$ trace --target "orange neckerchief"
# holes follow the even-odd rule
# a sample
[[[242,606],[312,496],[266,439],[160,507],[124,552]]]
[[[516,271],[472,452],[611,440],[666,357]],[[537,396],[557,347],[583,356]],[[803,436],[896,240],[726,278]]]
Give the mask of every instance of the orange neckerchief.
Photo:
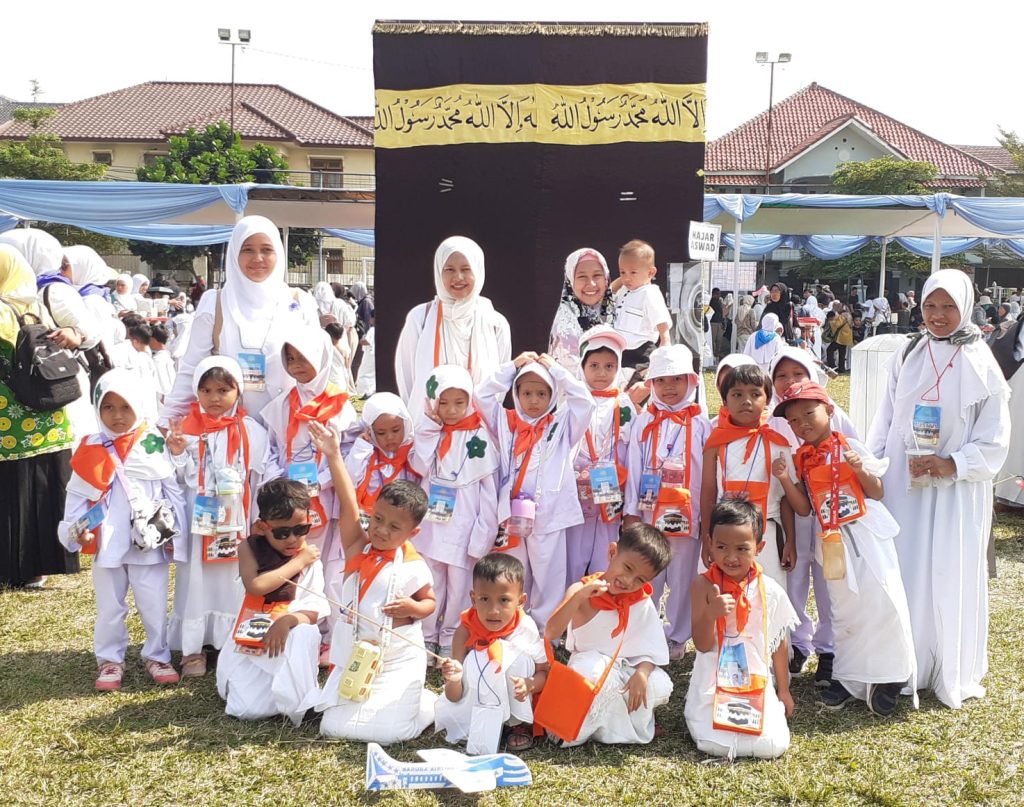
[[[750,602],[746,595],[746,590],[751,580],[756,578],[758,586],[763,585],[761,567],[755,560],[743,582],[737,582],[727,575],[715,563],[702,575],[719,588],[721,593],[731,595],[735,602],[735,614],[737,631],[742,632],[747,623],[751,607]],[[720,649],[724,638],[725,626],[725,616],[716,620],[716,631]]]
[[[226,456],[227,462],[233,466],[241,447],[242,454],[244,488],[243,507],[248,520],[250,501],[250,486],[249,479],[250,457],[248,433],[243,421],[247,413],[244,408],[238,405],[234,416],[214,418],[202,410],[198,402],[192,402],[188,415],[182,420],[182,433],[198,437],[226,429],[228,438]],[[201,496],[205,487],[204,471],[205,442],[201,438],[198,442],[198,488]]]
[[[94,444],[84,439],[79,445],[70,461],[71,469],[88,484],[95,489],[103,491],[109,488],[115,473],[115,462],[103,442]],[[124,462],[136,443],[148,429],[144,422],[138,429],[118,436],[111,441],[120,459]]]
[[[442,424],[442,435],[438,449],[438,459],[443,459],[451,448],[454,432],[459,431],[474,431],[482,427],[482,418],[478,412],[473,412],[452,425]]]
[[[393,481],[405,470],[412,470],[409,466],[409,455],[413,447],[413,443],[407,443],[398,448],[393,457],[389,458],[382,450],[375,446],[367,467],[363,480],[356,490],[359,507],[368,513],[375,503],[380,491],[384,486]],[[369,487],[373,474],[382,468],[390,466],[395,470],[390,476],[382,478],[381,484],[373,494],[368,493]]]
[[[618,615],[618,624],[611,634],[612,638],[620,635],[628,626],[629,612],[632,605],[650,596],[653,592],[653,588],[650,583],[645,583],[642,587],[632,592],[614,595],[607,591],[601,594],[591,596],[590,601],[591,606],[600,611],[616,611]],[[581,582],[586,583],[606,577],[603,572],[583,577]]]
[[[527,472],[533,449],[543,436],[545,430],[553,420],[554,416],[550,413],[542,417],[533,424],[529,424],[524,420],[513,410],[506,410],[507,421],[513,440],[513,458],[525,455],[521,465],[519,473],[511,493],[512,498],[518,496]]]
[[[612,387],[604,390],[590,390],[591,395],[596,398],[617,398],[620,392],[617,388]]]
[[[325,424],[342,410],[349,396],[333,384],[329,384],[325,390],[300,408],[299,392],[297,388],[292,388],[288,396],[289,418],[286,431],[287,461],[291,461],[293,440],[298,432],[299,424],[311,421],[315,421],[321,424]]]
[[[461,625],[467,628],[468,634],[464,647],[476,650],[487,650],[489,661],[494,662],[496,666],[495,672],[501,672],[502,658],[502,648],[499,640],[510,635],[518,628],[523,612],[521,608],[517,610],[512,619],[503,627],[495,631],[487,629],[480,620],[474,607],[461,612]]]
[[[662,423],[667,420],[671,421],[684,427],[689,419],[700,414],[701,410],[699,404],[692,404],[680,410],[675,412],[660,408],[653,403],[647,405],[647,412],[653,417],[645,427],[641,435],[642,441],[646,442],[654,430],[659,430]]]
[[[773,443],[780,446],[789,447],[789,441],[783,436],[763,422],[757,427],[746,427],[733,424],[731,419],[723,424],[720,417],[718,425],[713,429],[705,445],[705,449],[714,448],[728,444],[747,437],[747,442],[743,462],[749,461],[759,439],[763,438],[767,444]]]
[[[826,464],[833,451],[833,442],[838,440],[839,446],[846,450],[849,446],[844,436],[838,432],[832,432],[829,438],[822,441],[820,445],[816,446],[806,443],[797,449],[794,456],[794,460],[798,476],[803,479],[809,471]]]
[[[346,561],[345,573],[358,572],[360,580],[358,600],[361,601],[379,572],[389,563],[393,562],[397,550],[378,550],[370,547],[368,551],[362,552]],[[403,545],[403,562],[407,562],[420,559],[421,557],[408,540]]]

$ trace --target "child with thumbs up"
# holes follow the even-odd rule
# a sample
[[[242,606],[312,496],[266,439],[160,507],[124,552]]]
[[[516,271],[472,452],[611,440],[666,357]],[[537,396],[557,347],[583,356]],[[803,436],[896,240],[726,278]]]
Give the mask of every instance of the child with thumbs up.
[[[762,511],[756,504],[738,499],[726,499],[716,505],[710,515],[710,554],[712,562],[707,572],[697,577],[692,588],[692,635],[697,652],[685,706],[686,724],[699,750],[713,756],[732,758],[739,756],[774,758],[782,755],[790,745],[787,718],[793,714],[794,705],[789,686],[787,631],[797,624],[797,618],[784,588],[763,572],[755,558],[765,546]]]

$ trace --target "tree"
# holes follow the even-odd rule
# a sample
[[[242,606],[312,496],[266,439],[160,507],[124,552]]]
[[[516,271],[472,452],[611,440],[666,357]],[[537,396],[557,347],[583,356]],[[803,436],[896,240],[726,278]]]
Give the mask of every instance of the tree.
[[[1024,196],[1024,141],[1015,132],[1003,130],[1000,126],[998,141],[1003,148],[1008,152],[1015,164],[1018,175],[1003,174],[993,177],[987,178],[986,191],[988,195],[1017,197]]]
[[[887,156],[869,161],[841,163],[831,177],[832,187],[835,193],[879,195],[918,194],[928,193],[925,183],[935,180],[939,171],[932,163],[897,159]]]
[[[884,157],[868,161],[841,163],[831,177],[833,191],[846,194],[885,195],[916,194],[927,193],[926,183],[934,180],[939,172],[932,163],[897,160],[891,157]],[[807,255],[805,260],[791,270],[800,278],[845,282],[851,279],[877,277],[881,260],[881,246],[873,244],[838,260],[823,260]],[[887,269],[926,275],[931,265],[930,260],[913,254],[893,242],[887,246]]]
[[[227,184],[248,182],[284,183],[287,164],[272,146],[258,143],[248,149],[241,146],[241,137],[222,121],[198,131],[190,127],[184,135],[169,138],[169,155],[156,158],[152,166],[136,169],[139,181],[203,184]],[[171,247],[148,242],[130,241],[129,248],[146,262],[162,270],[189,269],[193,259],[210,253],[208,247]],[[289,237],[289,263],[304,263],[316,249],[316,239],[305,231],[292,230]]]

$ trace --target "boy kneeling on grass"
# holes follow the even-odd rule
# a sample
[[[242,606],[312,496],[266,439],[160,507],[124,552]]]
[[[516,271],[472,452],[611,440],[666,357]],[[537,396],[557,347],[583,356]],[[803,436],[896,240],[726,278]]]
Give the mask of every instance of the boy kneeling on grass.
[[[692,586],[692,636],[697,651],[685,705],[686,725],[699,750],[710,755],[732,759],[740,755],[775,759],[788,749],[790,738],[787,720],[795,708],[789,689],[787,632],[799,622],[783,587],[763,571],[755,559],[765,546],[763,514],[757,504],[737,499],[728,499],[718,503],[710,513],[710,567]]]
[[[226,714],[243,719],[259,719],[281,714],[287,716],[294,725],[299,725],[306,710],[302,702],[317,689],[319,642],[318,621],[328,616],[327,603],[323,596],[324,581],[319,549],[305,540],[310,530],[310,499],[306,484],[281,477],[263,485],[256,496],[259,514],[251,535],[238,546],[239,573],[247,593],[232,640],[224,644],[217,661],[217,691],[226,702]],[[273,621],[259,642],[250,641],[262,621],[264,625],[268,614]]]
[[[597,682],[610,664],[612,668],[593,702],[576,739],[566,743],[566,747],[579,745],[591,739],[608,744],[645,744],[654,739],[656,727],[653,709],[668,702],[673,686],[662,666],[669,664],[668,644],[657,608],[651,597],[651,581],[668,566],[671,559],[671,545],[660,531],[648,524],[636,523],[622,529],[618,542],[609,545],[609,564],[605,572],[589,576],[570,586],[564,598],[547,623],[544,637],[552,643],[567,631],[566,647],[571,653],[568,666],[592,682]]]
[[[507,554],[492,552],[477,562],[473,569],[470,596],[472,607],[462,612],[460,625],[454,633],[451,658],[445,659],[440,671],[445,682],[444,693],[435,706],[436,731],[446,730],[448,742],[466,742],[469,753],[496,753],[503,727],[507,725],[506,744],[508,752],[519,753],[533,747],[533,714],[531,697],[543,688],[549,667],[536,623],[522,610],[528,596],[523,592],[525,571],[521,561]]]

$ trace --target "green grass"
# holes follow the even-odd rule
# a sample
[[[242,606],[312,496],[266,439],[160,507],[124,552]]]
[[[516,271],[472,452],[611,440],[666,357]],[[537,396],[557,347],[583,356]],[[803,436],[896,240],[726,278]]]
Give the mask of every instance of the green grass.
[[[896,720],[875,719],[863,706],[851,706],[837,714],[819,711],[809,675],[793,682],[797,711],[791,723],[792,747],[780,761],[708,765],[687,735],[682,709],[693,655],[669,667],[677,689],[659,717],[668,734],[647,747],[588,746],[563,752],[545,745],[525,754],[536,784],[526,790],[508,789],[470,798],[453,791],[419,791],[369,795],[363,791],[365,746],[317,739],[315,722],[295,729],[277,719],[247,724],[224,716],[212,676],[160,689],[146,680],[138,655],[142,637],[140,621],[133,615],[125,689],[101,696],[92,691],[95,669],[91,648],[93,597],[89,574],[53,579],[42,592],[0,592],[0,787],[7,803],[35,805],[349,805],[661,805],[814,805],[1022,804],[1024,779],[1018,768],[1024,758],[1024,671],[1020,649],[1024,644],[1024,519],[1001,516],[996,528],[1000,578],[992,582],[988,696],[954,713],[927,695],[916,713],[902,703]],[[399,759],[413,760],[415,750],[444,744],[431,735],[389,750]]]

